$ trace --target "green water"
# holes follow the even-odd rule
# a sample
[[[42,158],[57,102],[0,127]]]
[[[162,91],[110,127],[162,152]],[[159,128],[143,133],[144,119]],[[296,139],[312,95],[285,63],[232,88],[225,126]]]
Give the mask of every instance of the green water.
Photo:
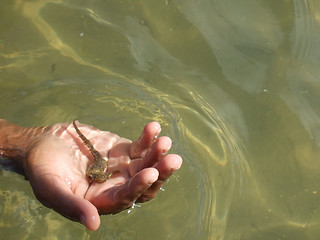
[[[37,201],[28,182],[22,176],[0,167],[0,238],[17,239],[204,239],[230,240],[318,239],[320,232],[320,110],[319,106],[320,86],[320,2],[316,0],[198,0],[142,0],[138,1],[76,0],[0,0],[0,117],[21,125],[30,126],[44,125],[76,119],[131,139],[137,138],[145,123],[156,120],[162,124],[163,134],[173,138],[173,152],[180,154],[184,160],[183,166],[168,182],[153,201],[113,216],[102,216],[101,226],[97,232],[87,231],[84,227],[61,216]]]

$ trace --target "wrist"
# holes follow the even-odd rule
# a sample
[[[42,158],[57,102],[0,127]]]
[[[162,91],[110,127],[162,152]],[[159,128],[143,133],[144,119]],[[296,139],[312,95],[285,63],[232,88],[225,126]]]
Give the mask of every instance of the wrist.
[[[0,152],[3,156],[13,160],[17,160],[20,166],[24,160],[30,145],[34,140],[36,138],[43,132],[43,128],[33,128],[20,126],[9,122],[3,119],[0,119]]]

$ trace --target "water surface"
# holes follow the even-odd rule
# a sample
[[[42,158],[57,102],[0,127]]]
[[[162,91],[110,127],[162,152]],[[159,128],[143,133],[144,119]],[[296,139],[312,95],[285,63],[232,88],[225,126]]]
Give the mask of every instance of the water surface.
[[[319,71],[320,51],[320,3],[316,0],[262,0],[252,1],[222,0],[176,1],[166,0],[150,1],[2,0],[0,4],[0,107],[1,117],[18,124],[28,126],[44,125],[76,119],[131,139],[137,138],[144,125],[151,120],[161,122],[164,134],[173,138],[173,152],[180,154],[184,159],[183,167],[173,176],[154,200],[113,216],[102,216],[101,226],[97,232],[89,232],[81,225],[66,219],[37,201],[28,182],[22,176],[3,167],[0,171],[0,237],[9,236],[13,239],[215,239],[267,239],[315,239],[319,236],[320,176],[320,109],[318,105],[320,93]]]

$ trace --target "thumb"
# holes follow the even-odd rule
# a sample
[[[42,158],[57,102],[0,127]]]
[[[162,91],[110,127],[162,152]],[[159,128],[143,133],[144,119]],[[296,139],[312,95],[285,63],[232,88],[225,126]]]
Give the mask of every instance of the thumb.
[[[94,231],[98,229],[100,225],[100,217],[97,210],[95,206],[87,200],[84,199],[71,193],[67,193],[64,195],[60,195],[59,202],[53,206],[53,209],[57,211],[59,213],[70,219],[81,222],[82,224],[86,226],[89,230]]]
[[[58,178],[53,178],[51,175],[50,180],[48,179],[42,179],[40,184],[35,184],[35,185],[31,182],[34,192],[37,198],[45,205],[53,209],[62,215],[72,220],[81,222],[82,224],[86,226],[89,230],[94,231],[98,229],[100,225],[100,217],[98,212],[96,208],[92,203],[73,193],[67,184]]]

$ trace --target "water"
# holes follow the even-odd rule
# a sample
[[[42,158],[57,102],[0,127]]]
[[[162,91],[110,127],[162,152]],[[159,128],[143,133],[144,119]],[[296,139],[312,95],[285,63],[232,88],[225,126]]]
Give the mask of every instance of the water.
[[[137,138],[145,123],[155,120],[162,124],[164,134],[173,138],[173,152],[183,155],[184,165],[164,187],[155,200],[113,216],[102,216],[101,226],[97,232],[89,232],[79,224],[68,220],[39,203],[34,196],[28,182],[21,176],[2,167],[0,173],[0,237],[15,239],[264,239],[317,239],[319,235],[320,177],[320,109],[318,105],[320,90],[319,78],[320,44],[320,3],[316,0],[290,0],[224,1],[220,0],[178,1],[164,0],[150,1],[8,0],[0,0],[0,107],[1,117],[20,125],[35,126],[70,121],[74,118],[131,139]]]

